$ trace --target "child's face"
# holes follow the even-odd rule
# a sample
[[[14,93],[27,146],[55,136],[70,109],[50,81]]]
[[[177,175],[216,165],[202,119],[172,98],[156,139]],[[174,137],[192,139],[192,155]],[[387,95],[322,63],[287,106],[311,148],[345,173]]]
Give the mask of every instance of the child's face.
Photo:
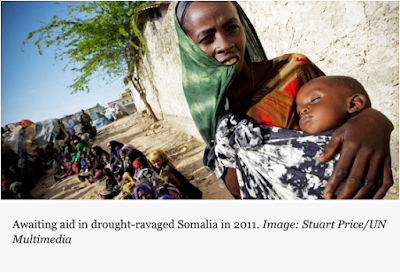
[[[300,117],[299,123],[301,130],[311,134],[327,131],[341,126],[347,119],[348,112],[347,111],[347,105],[345,91],[342,87],[332,85],[328,83],[326,78],[322,77],[313,80],[305,84],[299,91],[296,98],[297,112]]]

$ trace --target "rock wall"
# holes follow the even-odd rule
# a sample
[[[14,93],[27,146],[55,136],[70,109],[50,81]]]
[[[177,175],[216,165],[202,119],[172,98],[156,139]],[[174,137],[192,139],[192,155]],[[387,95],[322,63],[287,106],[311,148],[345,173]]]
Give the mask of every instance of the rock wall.
[[[396,182],[398,179],[399,137],[399,2],[333,2],[329,1],[319,2],[261,2],[239,1],[258,33],[268,57],[273,58],[286,53],[298,52],[306,55],[328,75],[347,75],[356,78],[363,84],[370,96],[374,108],[382,112],[393,122],[395,129],[392,134],[391,144],[392,162]],[[144,33],[150,53],[144,58],[144,68],[142,72],[149,102],[158,117],[171,119],[181,124],[182,129],[200,139],[191,117],[181,86],[181,66],[173,18],[176,2],[172,2],[163,21],[148,21],[144,29]],[[145,109],[136,92],[133,91],[135,102],[139,111]]]

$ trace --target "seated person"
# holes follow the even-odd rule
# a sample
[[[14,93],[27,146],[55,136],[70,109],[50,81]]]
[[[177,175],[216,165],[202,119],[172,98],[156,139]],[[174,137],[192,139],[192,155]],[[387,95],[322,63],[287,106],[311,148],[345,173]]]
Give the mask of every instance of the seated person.
[[[168,156],[161,150],[157,150],[154,150],[149,153],[148,158],[154,169],[161,177],[164,168],[167,166],[169,166],[175,169],[177,169]]]
[[[122,179],[122,183],[118,185],[120,185],[120,192],[114,199],[118,200],[125,199],[133,199],[133,193],[136,185],[136,181],[130,176],[129,172],[127,172],[123,174]]]
[[[319,164],[316,160],[330,139],[334,130],[351,117],[371,106],[368,96],[361,84],[353,78],[340,76],[323,76],[310,81],[301,87],[296,97],[297,111],[300,117],[300,128],[304,131],[296,131],[263,125],[259,125],[253,120],[231,113],[224,116],[219,123],[214,146],[208,146],[205,155],[205,166],[220,178],[227,168],[236,168],[240,190],[241,198],[276,199],[312,199],[323,198],[323,190],[339,157],[339,153],[333,160]]]
[[[124,164],[126,167],[125,172],[129,172],[132,177],[135,176],[135,170],[132,164],[136,159],[140,157],[145,158],[146,162],[147,160],[147,159],[143,153],[139,150],[135,149],[131,149],[127,151]],[[150,165],[149,163],[148,165]]]
[[[139,172],[139,171],[145,168],[151,168],[148,161],[145,157],[141,156],[140,156],[133,161],[132,166],[134,169],[135,170],[134,175],[135,177]]]
[[[110,168],[105,168],[104,170],[104,174],[106,177],[106,183],[105,187],[100,193],[100,197],[104,199],[111,199],[119,193],[119,191],[116,187],[118,183],[113,174]]]

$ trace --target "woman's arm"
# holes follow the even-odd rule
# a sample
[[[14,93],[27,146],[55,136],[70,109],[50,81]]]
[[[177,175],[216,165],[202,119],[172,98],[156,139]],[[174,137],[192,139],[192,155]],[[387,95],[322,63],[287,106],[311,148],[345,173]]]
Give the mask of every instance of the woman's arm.
[[[343,125],[335,131],[330,142],[326,147],[323,154],[317,159],[321,162],[325,162],[332,158],[341,147],[340,157],[330,178],[324,191],[324,198],[331,199],[339,184],[347,177],[345,185],[338,195],[337,199],[352,198],[358,199],[366,197],[369,192],[375,192],[374,199],[383,198],[388,190],[393,184],[390,153],[390,135],[393,129],[393,125],[383,114],[376,110],[369,108],[361,112],[357,115],[351,118]]]

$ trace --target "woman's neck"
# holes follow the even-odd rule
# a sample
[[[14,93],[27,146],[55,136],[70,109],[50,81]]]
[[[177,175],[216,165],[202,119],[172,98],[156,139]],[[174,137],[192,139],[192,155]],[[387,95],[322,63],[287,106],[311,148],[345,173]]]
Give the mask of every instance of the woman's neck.
[[[253,91],[255,85],[254,80],[254,74],[253,67],[252,63],[248,62],[243,67],[241,72],[234,80],[228,91],[230,96],[234,98],[239,98]]]

